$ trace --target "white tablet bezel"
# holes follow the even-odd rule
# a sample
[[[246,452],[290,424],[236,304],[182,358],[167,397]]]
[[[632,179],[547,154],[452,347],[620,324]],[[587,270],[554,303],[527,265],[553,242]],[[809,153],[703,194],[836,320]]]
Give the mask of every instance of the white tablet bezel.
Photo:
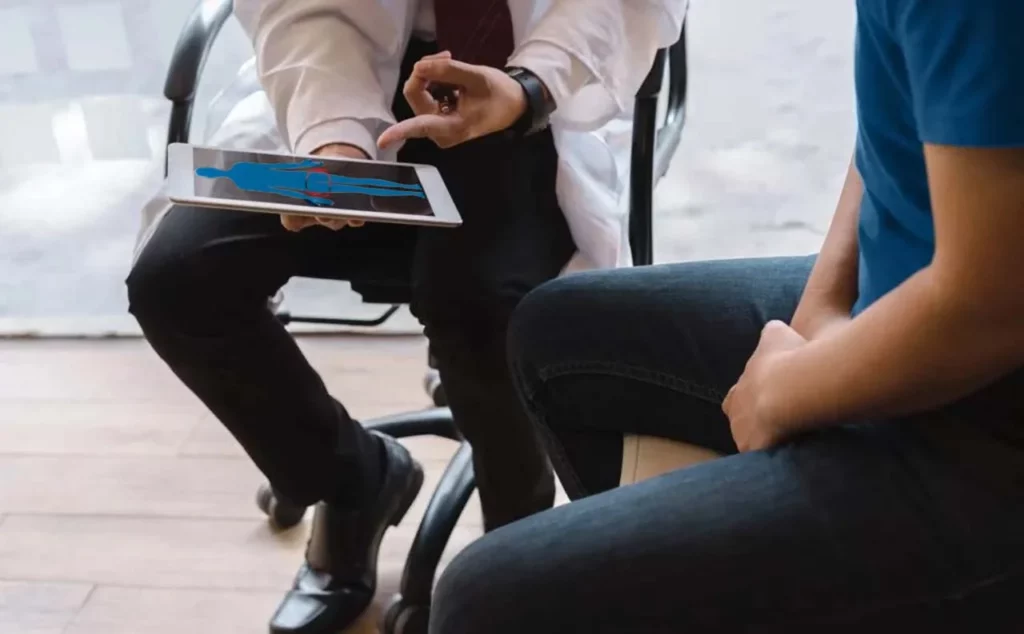
[[[414,168],[434,215],[430,216],[332,208],[314,208],[309,206],[197,196],[195,192],[194,179],[193,147],[219,152],[243,152],[249,154],[283,154],[261,151],[233,150],[180,143],[174,143],[168,146],[168,198],[173,203],[225,209],[277,214],[287,214],[311,217],[363,220],[369,222],[378,222],[453,227],[461,224],[462,220],[438,170],[431,165],[383,162],[387,164],[407,166]],[[300,158],[312,158],[326,162],[343,160],[333,157],[319,157],[295,155],[285,155]],[[343,161],[370,162],[358,159],[345,159]]]

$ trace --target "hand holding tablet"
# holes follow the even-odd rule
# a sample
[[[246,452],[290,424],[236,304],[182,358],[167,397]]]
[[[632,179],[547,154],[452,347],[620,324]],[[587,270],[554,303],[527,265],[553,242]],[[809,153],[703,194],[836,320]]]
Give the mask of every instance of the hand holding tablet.
[[[315,157],[292,156],[263,152],[226,150],[173,143],[168,150],[168,185],[170,201],[179,204],[282,215],[284,227],[295,230],[316,224],[337,228],[364,222],[376,222],[453,227],[462,222],[437,168],[426,165],[371,161],[353,156],[362,154],[360,149],[347,146],[327,146]]]
[[[327,217],[312,217],[289,214],[281,214],[281,220],[283,226],[290,231],[298,231],[313,226],[325,226],[333,230],[339,230],[348,226],[357,227],[364,225],[364,221],[357,220],[334,219]],[[315,150],[312,154],[316,156],[331,157],[343,159],[369,160],[369,156],[362,150],[356,146],[343,144],[330,144]]]

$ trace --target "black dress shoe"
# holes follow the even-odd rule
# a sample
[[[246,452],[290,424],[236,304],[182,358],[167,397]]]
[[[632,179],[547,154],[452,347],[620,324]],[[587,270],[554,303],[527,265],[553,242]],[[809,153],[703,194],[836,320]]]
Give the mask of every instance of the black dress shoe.
[[[379,547],[386,528],[400,524],[423,484],[423,470],[398,441],[378,433],[384,447],[385,473],[378,497],[364,509],[355,511],[323,503],[317,504],[304,565],[300,568],[292,588],[279,606],[270,623],[269,634],[335,634],[355,622],[372,602],[376,588],[376,575]]]

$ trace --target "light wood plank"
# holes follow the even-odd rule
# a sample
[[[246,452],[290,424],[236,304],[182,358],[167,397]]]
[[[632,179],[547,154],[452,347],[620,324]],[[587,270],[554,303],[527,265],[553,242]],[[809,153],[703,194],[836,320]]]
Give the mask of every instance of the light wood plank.
[[[268,620],[283,596],[283,592],[230,590],[194,590],[106,587],[99,587],[93,593],[84,607],[70,624],[64,634],[108,634],[115,632],[138,634],[248,634],[265,632]]]
[[[247,634],[266,631],[267,623],[284,594],[279,592],[200,590],[100,587],[95,590],[84,607],[66,630],[65,634],[109,634],[113,632],[130,632],[134,634]],[[379,616],[398,587],[379,587],[375,602],[353,627],[346,630],[344,634],[376,634]]]
[[[410,450],[413,455],[425,468],[425,482],[417,499],[402,524],[418,524],[424,513],[430,496],[436,487],[447,464],[458,448],[458,444],[447,439],[435,437],[420,437],[401,440]],[[183,449],[183,455],[216,460],[210,457],[229,457],[243,460],[245,455],[238,444],[223,427],[214,421],[204,420],[196,428]],[[464,522],[471,526],[482,526],[478,496],[474,493],[462,517]],[[241,510],[241,515],[227,515],[246,517],[250,515],[235,503],[239,498],[249,505],[256,487],[265,481],[258,475],[256,482],[246,490],[237,490],[235,499],[225,506]],[[199,486],[195,496],[206,496]],[[3,488],[0,484],[0,501],[2,497]],[[182,481],[190,480],[187,476]]]
[[[195,457],[209,456],[220,457],[240,457],[246,455],[239,444],[215,418],[208,416],[198,422],[181,448],[181,455]],[[402,438],[401,442],[422,462],[446,463],[458,448],[458,444],[445,438],[435,437]]]
[[[212,519],[260,519],[264,517],[254,503],[255,492],[265,479],[246,458],[190,458],[156,457],[141,458],[71,457],[0,457],[0,507],[13,514],[74,515],[104,515]],[[403,523],[418,524],[431,496],[442,476],[444,462],[426,462],[424,487]],[[482,526],[479,501],[475,492],[463,516],[463,523],[470,526]]]
[[[0,581],[0,632],[14,634],[62,634],[86,600],[93,587],[88,583],[56,583],[10,582]]]
[[[82,454],[105,455],[175,455],[205,413],[199,403],[182,404],[98,402],[20,402],[0,401],[0,454]]]
[[[38,400],[196,403],[196,399],[180,382],[143,340],[84,341],[0,341],[0,400]],[[398,394],[420,394],[416,402],[422,405],[426,401],[420,383],[426,367],[425,342],[418,337],[350,337],[328,338],[300,338],[300,345],[312,364],[339,395],[381,405],[395,400]]]
[[[313,365],[328,373],[333,368],[339,368],[345,371],[358,371],[361,367],[365,373],[369,367],[388,367],[404,377],[414,377],[423,373],[427,366],[427,343],[425,338],[420,336],[399,336],[391,337],[363,336],[341,336],[335,337],[301,336],[296,339],[300,347]]]
[[[303,554],[306,530],[296,530],[274,535],[265,523],[242,520],[204,520],[80,516],[72,517],[11,515],[0,528],[0,579],[82,582],[132,587],[208,588],[230,590],[281,591],[289,586]],[[382,582],[396,584],[416,527],[404,525],[388,531],[381,548],[379,569]],[[453,535],[445,554],[445,562],[480,535],[479,529],[460,525]]]
[[[150,349],[146,343],[137,339],[111,341],[54,341],[44,342],[22,341],[0,341],[0,356],[4,361],[0,366],[0,400],[19,401],[63,401],[156,402],[186,404],[195,404],[197,400]]]
[[[0,507],[13,514],[123,515],[210,518],[237,518],[257,520],[262,517],[254,502],[255,490],[264,479],[248,459],[232,458],[180,458],[160,456],[145,457],[31,456],[27,457],[0,457]]]
[[[43,634],[124,631],[147,633],[262,631],[301,559],[309,523],[278,535],[272,532],[253,504],[253,495],[262,478],[231,437],[173,375],[143,341],[0,341],[0,510],[0,609],[0,633]],[[360,420],[428,406],[421,384],[427,362],[423,338],[311,337],[299,342],[332,390]],[[418,438],[403,440],[428,469],[425,488],[402,526],[389,532],[382,547],[379,601],[383,605],[397,588],[405,558],[430,493],[458,444],[443,439]],[[480,534],[479,504],[474,497],[446,551],[444,563]],[[378,610],[372,610],[355,631],[374,632]]]

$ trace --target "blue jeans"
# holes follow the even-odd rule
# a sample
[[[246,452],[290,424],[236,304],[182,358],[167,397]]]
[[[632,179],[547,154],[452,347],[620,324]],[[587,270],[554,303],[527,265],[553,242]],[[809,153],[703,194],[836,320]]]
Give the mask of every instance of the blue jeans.
[[[1024,596],[1024,416],[1020,372],[959,403],[915,417],[822,428],[765,451],[738,454],[719,404],[755,347],[763,324],[770,319],[790,320],[814,260],[810,257],[696,263],[581,274],[546,284],[525,299],[512,320],[510,363],[531,416],[549,436],[554,465],[574,502],[493,531],[458,556],[439,582],[431,622],[431,634],[564,634],[654,634],[842,632],[991,633],[1024,631],[1019,603]],[[618,489],[623,433],[654,435],[706,446],[728,456]]]

